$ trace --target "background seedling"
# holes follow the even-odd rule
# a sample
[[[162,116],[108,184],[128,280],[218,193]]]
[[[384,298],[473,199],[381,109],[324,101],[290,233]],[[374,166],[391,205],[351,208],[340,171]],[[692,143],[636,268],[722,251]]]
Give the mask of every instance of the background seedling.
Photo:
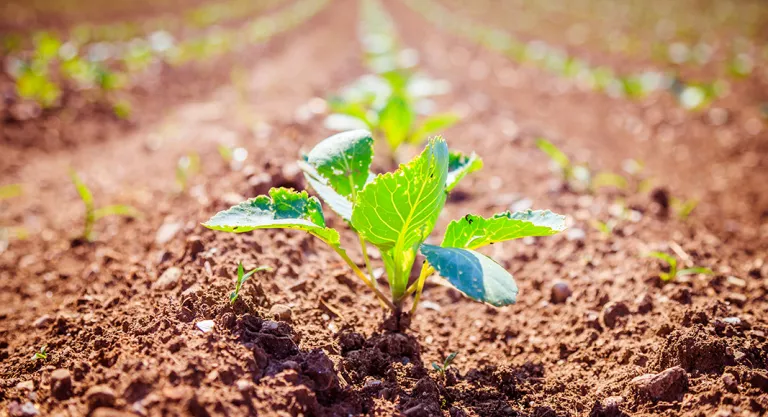
[[[230,301],[230,304],[234,304],[237,299],[238,299],[241,288],[245,281],[256,272],[265,271],[271,271],[272,269],[267,266],[262,266],[255,268],[245,274],[244,269],[242,262],[238,264],[236,286],[234,291],[230,293],[229,297]]]
[[[699,202],[697,199],[689,199],[685,200],[674,197],[670,198],[670,206],[673,210],[675,214],[679,219],[684,221],[688,219],[691,214],[697,206]]]
[[[7,184],[9,185],[0,186],[0,201],[11,198],[16,197],[21,195],[23,191],[21,185],[17,184]]]
[[[197,153],[190,153],[187,155],[183,156],[177,161],[176,170],[176,181],[181,193],[184,192],[188,188],[190,178],[195,175],[200,171],[200,161]]]
[[[453,352],[446,357],[442,365],[435,363],[437,362],[432,362],[432,368],[439,372],[442,377],[445,377],[445,372],[451,365],[456,356],[457,356],[458,352]]]
[[[43,345],[39,350],[39,351],[35,352],[31,359],[33,361],[42,360],[46,360],[48,356],[48,354],[47,345]]]
[[[593,173],[586,164],[575,164],[571,162],[570,158],[552,143],[546,139],[540,138],[536,140],[536,146],[550,158],[555,169],[560,173],[563,183],[575,191],[585,192],[592,192],[597,189],[604,187],[614,187],[619,189],[623,189],[627,187],[627,180],[623,176],[608,172],[603,172]]]
[[[659,259],[666,262],[669,266],[669,272],[660,272],[659,277],[664,281],[670,281],[680,276],[700,274],[710,275],[714,273],[710,268],[696,266],[689,268],[678,270],[678,262],[675,257],[666,253],[657,251],[653,251],[646,254],[645,256]]]
[[[373,157],[373,139],[369,131],[357,130],[335,135],[321,142],[298,162],[308,182],[317,193],[357,234],[368,274],[361,270],[342,247],[339,231],[327,227],[319,200],[305,193],[283,188],[272,188],[267,195],[262,195],[220,212],[203,224],[210,229],[238,233],[267,228],[285,228],[303,230],[323,241],[343,259],[362,282],[371,289],[383,305],[399,314],[406,297],[415,296],[411,311],[415,311],[427,278],[436,271],[456,288],[470,298],[496,306],[515,303],[518,289],[511,275],[492,259],[474,250],[493,243],[530,236],[549,236],[565,229],[565,218],[549,211],[503,212],[488,218],[469,214],[449,224],[441,246],[424,243],[432,231],[449,193],[463,177],[483,166],[478,156],[449,151],[443,138],[431,138],[421,154],[394,172],[376,175],[369,171]],[[378,248],[383,260],[390,291],[389,298],[378,289],[367,254],[368,243]],[[409,278],[418,251],[426,256],[418,280],[409,284]]]
[[[93,237],[93,227],[96,221],[104,217],[113,216],[140,217],[140,212],[136,209],[127,205],[110,205],[99,208],[95,208],[92,194],[90,190],[84,182],[80,178],[74,170],[70,170],[70,175],[73,183],[85,207],[84,228],[82,238],[88,241],[92,241]]]

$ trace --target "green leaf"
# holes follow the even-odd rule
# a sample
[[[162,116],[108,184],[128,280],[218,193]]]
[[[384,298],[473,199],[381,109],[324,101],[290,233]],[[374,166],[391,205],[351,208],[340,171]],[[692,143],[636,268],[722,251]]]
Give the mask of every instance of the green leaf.
[[[674,270],[676,270],[677,263],[677,259],[673,256],[663,252],[656,251],[652,251],[644,255],[646,257],[651,257],[659,259],[668,263],[670,267]]]
[[[570,159],[561,151],[553,144],[545,139],[541,138],[536,140],[536,146],[545,153],[559,166],[562,171],[566,172],[570,170],[571,164]]]
[[[346,221],[350,222],[352,214],[352,201],[347,197],[341,195],[328,184],[328,180],[319,174],[313,166],[303,161],[299,161],[298,165],[302,170],[308,183],[330,208]]]
[[[498,307],[515,303],[518,292],[517,286],[511,274],[491,259],[484,255],[468,249],[448,248],[424,244],[420,246],[422,253],[430,264],[441,276],[445,278],[457,289],[470,298],[493,305]]]
[[[274,188],[269,191],[269,196],[262,195],[220,212],[202,225],[213,230],[237,233],[248,232],[256,229],[275,228],[286,228],[306,231],[314,235],[332,245],[339,245],[339,235],[337,231],[326,227],[320,203],[317,199],[308,195],[305,191],[299,192],[285,188]]]
[[[135,208],[131,206],[127,205],[110,205],[94,210],[93,215],[95,220],[108,216],[116,216],[137,217],[141,217],[141,213]]]
[[[444,188],[448,170],[448,151],[446,143],[443,138],[432,138],[420,156],[393,172],[376,176],[358,195],[352,212],[352,225],[365,239],[383,250],[396,248],[396,252],[403,252],[426,239],[434,227],[438,215],[445,203],[446,195]]]
[[[477,171],[483,167],[483,161],[474,152],[468,156],[465,155],[460,152],[452,151],[449,155],[448,174],[446,184],[446,191],[450,192],[458,184],[461,179],[470,173]]]
[[[366,130],[354,130],[334,135],[322,141],[306,155],[305,161],[316,169],[318,174],[328,180],[328,184],[339,194],[346,197],[353,196],[364,187],[370,175],[370,167],[373,157],[373,139],[370,132]]]
[[[372,129],[373,125],[369,118],[367,109],[363,102],[352,101],[348,101],[338,98],[333,98],[328,101],[329,108],[334,113],[355,118],[365,123],[368,129]]]
[[[379,113],[379,128],[384,133],[391,150],[397,149],[407,138],[414,120],[414,115],[413,110],[405,97],[398,95],[392,95],[385,106]]]
[[[593,177],[592,184],[592,188],[597,189],[604,187],[614,187],[618,189],[625,189],[627,186],[627,181],[625,177],[621,175],[608,172],[600,172]]]
[[[74,170],[70,170],[70,176],[73,183],[77,191],[87,210],[91,210],[93,206],[93,197],[91,192],[85,183],[81,179],[78,175]]]
[[[474,249],[493,243],[530,236],[547,236],[555,234],[565,229],[565,217],[547,210],[525,210],[513,213],[509,212],[500,213],[488,218],[469,214],[460,220],[454,220],[448,226],[441,246]]]
[[[424,120],[409,138],[409,142],[413,144],[419,144],[423,141],[430,135],[435,133],[440,130],[445,129],[453,125],[461,119],[458,115],[451,113],[445,113],[443,114],[439,114],[433,115]]]
[[[692,268],[688,268],[680,270],[677,273],[678,276],[689,275],[703,274],[710,275],[714,274],[714,273],[710,268],[702,267],[690,267]]]

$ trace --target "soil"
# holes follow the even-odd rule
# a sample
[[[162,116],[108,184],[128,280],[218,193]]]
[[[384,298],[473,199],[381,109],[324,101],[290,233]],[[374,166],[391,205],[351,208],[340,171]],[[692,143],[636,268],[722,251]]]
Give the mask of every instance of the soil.
[[[85,116],[82,142],[72,146],[46,146],[44,138],[30,133],[28,142],[0,141],[2,184],[22,183],[23,196],[0,202],[0,224],[26,226],[31,237],[12,241],[0,259],[0,415],[103,416],[227,415],[292,416],[759,416],[768,413],[768,264],[768,213],[766,128],[754,135],[746,131],[738,97],[721,104],[732,116],[727,124],[714,126],[705,114],[683,112],[668,96],[630,102],[579,89],[540,70],[520,66],[433,27],[401,2],[387,2],[406,44],[420,51],[425,71],[451,82],[453,89],[437,105],[464,113],[464,121],[444,133],[451,147],[480,154],[486,167],[463,181],[438,222],[436,236],[450,220],[470,212],[487,215],[511,208],[547,208],[569,216],[569,230],[559,235],[494,244],[486,251],[515,276],[521,292],[515,305],[496,309],[473,302],[431,277],[416,315],[394,327],[376,300],[332,251],[310,236],[293,231],[261,231],[239,235],[212,232],[199,225],[215,212],[274,186],[305,187],[293,161],[327,135],[317,101],[363,73],[356,36],[357,1],[339,0],[295,31],[254,49],[249,61],[248,102],[225,79],[227,58],[208,68],[169,69],[163,88],[192,91],[170,100],[152,89],[140,94],[142,108],[131,126]],[[654,194],[604,189],[589,195],[567,191],[555,179],[534,140],[543,135],[595,168],[617,171],[627,157],[645,160],[647,175],[658,179]],[[96,223],[97,241],[81,242],[83,208],[67,176],[73,166],[92,189],[97,205],[125,203],[141,209],[141,219],[106,218]],[[642,255],[652,249],[675,253],[683,264],[710,266],[716,274],[687,276],[665,283],[658,278],[663,265]],[[182,194],[173,179],[177,159],[193,150],[200,155],[202,171]],[[591,225],[592,218],[607,221],[618,198],[640,214],[638,221],[622,221],[608,237]],[[272,266],[247,281],[236,304],[228,303],[237,263]],[[697,197],[702,201],[687,221],[677,219],[663,203],[671,197]],[[250,152],[244,167],[234,171],[218,155],[217,144],[237,144]],[[453,351],[459,355],[443,375],[432,368]],[[49,348],[46,360],[29,360],[45,344]],[[96,141],[85,127],[92,124],[106,134]],[[343,222],[327,211],[328,223],[343,230]],[[345,247],[356,248],[353,234],[344,232]],[[371,253],[376,268],[382,261]]]

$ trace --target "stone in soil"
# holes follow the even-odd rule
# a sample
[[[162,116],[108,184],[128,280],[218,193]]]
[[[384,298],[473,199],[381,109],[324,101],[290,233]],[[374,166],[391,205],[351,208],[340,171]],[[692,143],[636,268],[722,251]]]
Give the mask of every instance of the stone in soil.
[[[552,303],[564,303],[572,295],[572,291],[568,283],[563,281],[557,281],[552,285],[550,299]]]
[[[635,396],[636,400],[640,402],[651,401],[665,401],[669,402],[681,400],[688,388],[688,377],[686,371],[679,366],[674,366],[663,371],[657,374],[646,374],[636,377],[630,381],[629,387],[631,394]]]
[[[288,322],[288,323],[292,322],[292,311],[290,307],[286,305],[282,304],[274,304],[270,309],[270,315],[273,316],[276,320],[281,321]]]
[[[152,285],[153,289],[164,290],[169,290],[175,287],[178,281],[182,275],[182,270],[177,267],[171,267],[164,271],[161,275]]]
[[[51,374],[51,392],[54,397],[61,400],[68,398],[71,394],[72,384],[70,371],[62,368],[54,370]]]
[[[630,310],[626,303],[620,301],[618,302],[608,302],[603,308],[601,312],[600,319],[603,326],[609,328],[613,328],[620,324],[622,318],[631,314]]]
[[[108,407],[114,405],[116,398],[114,391],[109,387],[105,385],[97,385],[88,389],[85,395],[86,399],[91,410],[101,407]]]

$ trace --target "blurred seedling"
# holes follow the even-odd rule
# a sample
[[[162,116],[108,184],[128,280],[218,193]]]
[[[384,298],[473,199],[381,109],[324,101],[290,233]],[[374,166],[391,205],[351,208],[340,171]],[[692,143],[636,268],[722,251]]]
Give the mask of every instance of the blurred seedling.
[[[674,212],[678,219],[685,221],[689,218],[691,214],[698,205],[699,201],[696,199],[680,199],[673,196],[670,200],[670,206]]]
[[[482,162],[478,156],[449,151],[445,140],[440,137],[431,138],[421,154],[392,172],[377,175],[371,172],[374,139],[369,131],[356,130],[333,135],[317,145],[298,162],[310,186],[350,227],[357,235],[367,274],[348,255],[337,229],[327,227],[320,201],[306,192],[285,188],[272,188],[267,195],[261,195],[218,213],[202,225],[210,229],[233,233],[249,232],[254,230],[283,228],[301,230],[314,236],[326,244],[342,258],[355,274],[376,296],[383,306],[393,311],[398,317],[406,300],[413,294],[412,315],[416,310],[426,279],[436,272],[454,287],[472,299],[499,307],[515,303],[518,291],[514,278],[499,264],[475,250],[494,243],[531,236],[550,236],[565,229],[565,217],[546,210],[525,210],[513,213],[508,211],[487,218],[468,214],[450,223],[439,246],[425,242],[434,228],[450,191],[466,176],[482,167]],[[387,296],[379,290],[367,251],[369,242],[381,252],[391,295]],[[424,257],[419,278],[413,283],[410,278],[419,251]]]
[[[95,222],[105,217],[111,216],[140,217],[141,215],[139,211],[133,207],[128,205],[110,205],[99,208],[95,207],[92,194],[90,190],[77,174],[74,170],[70,170],[70,177],[85,207],[84,229],[81,237],[87,241],[93,241],[93,229]]]
[[[241,169],[244,163],[248,156],[248,152],[245,148],[239,147],[233,147],[223,144],[219,144],[217,148],[219,154],[224,162],[227,163],[232,170],[237,171]]]
[[[199,155],[193,152],[181,157],[177,162],[176,169],[176,181],[181,193],[187,190],[191,177],[200,172],[200,162]]]
[[[580,192],[592,192],[603,187],[614,187],[618,189],[624,189],[628,186],[626,178],[620,175],[608,172],[603,172],[593,173],[586,164],[576,164],[572,163],[569,157],[552,143],[546,139],[540,138],[536,140],[536,146],[550,158],[553,168],[559,173],[564,184],[575,191]]]
[[[238,299],[242,286],[247,279],[251,277],[254,273],[264,271],[272,271],[272,268],[267,266],[261,266],[257,267],[246,273],[244,272],[244,268],[242,262],[238,263],[236,286],[234,291],[230,293],[229,298],[230,304],[234,304],[237,299]]]
[[[613,233],[613,231],[616,225],[616,221],[612,219],[605,222],[601,221],[597,219],[592,219],[589,223],[605,237],[610,237]]]
[[[667,263],[669,268],[669,272],[660,272],[659,277],[664,281],[671,281],[680,276],[703,274],[709,275],[714,274],[712,270],[706,267],[695,266],[690,268],[678,269],[678,262],[676,257],[666,253],[657,251],[653,251],[646,254],[645,256],[659,259]]]
[[[444,377],[447,370],[451,365],[459,352],[453,352],[446,357],[442,364],[439,364],[435,362],[432,362],[433,369],[440,373],[441,376]]]
[[[7,199],[16,197],[21,195],[23,191],[21,184],[9,184],[7,185],[0,186],[0,201]]]
[[[38,351],[34,353],[31,359],[33,361],[42,360],[46,360],[48,357],[49,352],[48,351],[48,347],[47,345],[43,345]]]

